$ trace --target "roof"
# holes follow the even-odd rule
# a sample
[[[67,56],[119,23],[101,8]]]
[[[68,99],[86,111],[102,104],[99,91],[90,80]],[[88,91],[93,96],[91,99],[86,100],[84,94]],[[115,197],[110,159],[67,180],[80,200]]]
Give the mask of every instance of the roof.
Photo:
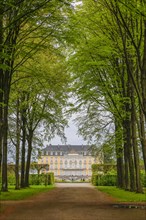
[[[49,145],[44,149],[42,150],[46,151],[50,152],[48,151],[52,151],[56,152],[54,151],[69,152],[73,153],[78,152],[87,151],[91,150],[91,146],[87,145]]]

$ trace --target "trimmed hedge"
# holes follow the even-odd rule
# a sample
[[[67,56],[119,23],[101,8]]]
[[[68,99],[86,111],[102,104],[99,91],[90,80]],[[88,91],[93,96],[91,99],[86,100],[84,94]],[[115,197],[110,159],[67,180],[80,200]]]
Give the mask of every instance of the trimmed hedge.
[[[30,174],[29,177],[29,184],[32,185],[53,185],[54,183],[54,173],[51,172],[47,174]],[[15,179],[15,175],[13,174],[9,174],[8,177],[8,184],[11,185],[15,185],[16,183]],[[0,184],[2,184],[2,180],[0,176]]]
[[[92,177],[91,181],[94,186],[116,186],[117,182],[117,175],[113,175],[105,174],[106,175],[93,174]],[[141,174],[141,182],[143,187],[146,187],[146,176],[145,174]]]
[[[51,172],[47,174],[38,174],[40,175],[34,174],[30,174],[30,182],[29,180],[30,185],[53,185],[54,183],[54,173]]]
[[[48,174],[49,179],[48,177],[48,185],[53,185],[55,181],[54,174],[55,173],[51,172]]]
[[[143,173],[141,173],[140,178],[141,178],[141,182],[143,187],[146,187],[146,175],[143,171]]]
[[[116,186],[117,180],[117,176],[115,175],[100,175],[94,174],[93,173],[92,178],[91,180],[93,185],[96,186]]]

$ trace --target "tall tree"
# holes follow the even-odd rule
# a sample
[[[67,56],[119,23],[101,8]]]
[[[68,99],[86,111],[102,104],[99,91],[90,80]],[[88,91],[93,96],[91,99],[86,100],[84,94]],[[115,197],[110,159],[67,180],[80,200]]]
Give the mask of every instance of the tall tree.
[[[74,74],[75,84],[80,88],[76,90],[77,98],[80,103],[80,107],[84,101],[89,106],[96,106],[100,99],[104,99],[108,106],[106,110],[111,112],[113,116],[113,123],[116,123],[115,129],[119,123],[120,125],[123,139],[117,148],[124,152],[124,154],[119,161],[119,154],[117,151],[117,167],[120,162],[118,177],[122,176],[123,180],[119,180],[126,189],[141,191],[142,190],[138,188],[139,182],[137,175],[139,175],[139,166],[138,162],[139,154],[136,143],[134,141],[135,135],[136,121],[132,121],[134,117],[134,111],[137,114],[136,108],[133,101],[136,94],[139,101],[139,106],[144,110],[142,102],[143,102],[142,93],[137,89],[136,74],[135,76],[136,71],[140,72],[137,61],[142,55],[143,47],[139,51],[140,53],[135,52],[135,44],[140,47],[144,41],[141,34],[137,35],[137,28],[141,30],[141,19],[138,15],[134,20],[135,11],[130,12],[127,1],[91,1],[85,0],[73,17],[70,25],[73,24],[73,29],[77,33],[68,40],[70,40],[73,52],[71,60],[72,70]],[[89,125],[93,127],[98,120],[91,121]],[[95,129],[98,134],[94,137],[100,136],[99,130]],[[133,85],[136,93],[132,93]],[[134,110],[133,112],[130,105],[133,105]],[[125,168],[125,172],[123,172],[123,165]],[[83,33],[81,38],[80,30]],[[124,5],[126,3],[126,11]],[[100,111],[96,108],[98,112]]]
[[[0,89],[2,97],[2,102],[1,106],[3,114],[1,114],[3,125],[3,131],[2,135],[3,145],[2,153],[3,151],[2,174],[2,191],[7,191],[7,149],[8,127],[8,109],[10,92],[12,76],[20,65],[21,65],[30,57],[34,54],[39,50],[40,46],[45,46],[46,38],[54,32],[54,36],[56,33],[55,29],[58,24],[57,22],[61,16],[62,12],[61,8],[64,8],[64,2],[66,6],[70,6],[69,2],[54,0],[56,1],[46,0],[37,1],[39,0],[23,1],[9,0],[7,1],[1,1],[1,7],[0,9],[2,13],[0,19],[0,25],[2,26],[1,33],[1,45],[3,57],[1,61],[2,74],[0,76],[1,87]],[[34,36],[32,39],[31,33],[36,33],[38,29],[41,30],[41,33],[34,42]],[[27,38],[31,39],[28,45],[28,40],[26,44]],[[57,19],[56,14],[60,15]],[[49,30],[49,33],[47,32],[44,31]],[[54,19],[56,15],[56,20]]]

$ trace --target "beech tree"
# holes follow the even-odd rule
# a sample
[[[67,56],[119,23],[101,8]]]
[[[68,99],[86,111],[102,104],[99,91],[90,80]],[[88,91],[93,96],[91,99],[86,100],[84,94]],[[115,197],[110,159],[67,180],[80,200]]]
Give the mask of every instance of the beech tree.
[[[64,61],[65,57],[59,54],[59,48],[55,49],[51,52],[43,49],[38,55],[33,56],[33,60],[27,61],[24,66],[20,67],[23,74],[21,72],[14,77],[12,83],[10,105],[12,109],[10,114],[11,120],[9,120],[19,122],[19,126],[22,128],[19,131],[19,139],[21,136],[21,160],[19,158],[20,154],[17,154],[16,160],[21,162],[21,188],[29,186],[29,173],[31,161],[32,151],[34,148],[34,143],[35,135],[36,131],[40,129],[40,133],[47,134],[49,140],[54,137],[55,133],[64,138],[64,127],[66,126],[67,122],[63,114],[67,105],[68,91],[68,86],[66,85],[70,83],[70,78],[66,70],[65,71],[66,67]],[[17,129],[12,129],[13,135],[14,139],[12,143],[17,142]],[[18,118],[18,113],[14,118],[14,115],[19,107],[19,112],[20,118]],[[17,101],[14,100],[19,100],[19,106]],[[11,126],[15,128],[14,124]],[[26,162],[25,160],[27,154]],[[20,146],[19,149],[20,152]]]
[[[0,68],[0,95],[1,101],[0,110],[1,124],[0,122],[1,129],[0,134],[1,138],[0,147],[0,152],[2,152],[2,191],[7,191],[7,151],[8,129],[8,111],[10,91],[12,78],[14,74],[23,63],[27,61],[27,59],[37,52],[41,46],[45,46],[46,38],[54,32],[54,36],[56,33],[55,29],[59,31],[59,27],[57,28],[57,21],[61,20],[61,15],[62,13],[61,8],[63,8],[65,2],[65,6],[70,6],[69,1],[53,1],[49,0],[33,1],[21,1],[11,0],[7,1],[1,0],[0,9],[1,14],[0,17],[0,27],[1,31],[0,42],[1,61]],[[34,42],[34,36],[32,39],[31,32],[36,34],[38,29],[41,30],[41,35],[38,36]],[[29,43],[27,42],[29,37]],[[56,16],[60,14],[60,16]],[[54,18],[56,17],[56,21]]]
[[[72,71],[74,75],[76,92],[80,106],[84,103],[88,104],[84,107],[89,108],[89,112],[87,116],[89,124],[84,123],[84,132],[88,126],[97,128],[96,123],[99,123],[99,118],[91,122],[89,115],[93,115],[90,111],[89,106],[95,106],[95,112],[100,110],[96,106],[101,103],[101,97],[107,105],[106,110],[112,113],[112,121],[115,125],[115,147],[117,158],[118,186],[134,191],[141,192],[142,190],[140,179],[139,156],[139,150],[137,141],[138,137],[138,129],[137,122],[140,119],[138,114],[139,110],[136,106],[139,100],[138,106],[144,113],[142,93],[137,90],[137,82],[142,83],[141,79],[142,75],[140,74],[138,60],[138,54],[135,52],[134,39],[140,48],[140,59],[143,60],[143,55],[144,49],[142,45],[144,45],[144,38],[142,37],[143,27],[141,30],[140,35],[136,35],[137,31],[141,26],[141,16],[137,15],[134,20],[135,11],[130,11],[128,7],[131,4],[123,1],[91,1],[85,0],[77,12],[72,18],[71,23],[76,33],[70,40],[72,44],[72,59],[70,62],[72,66]],[[99,130],[94,129],[95,137],[98,137]],[[140,83],[138,88],[142,87]]]

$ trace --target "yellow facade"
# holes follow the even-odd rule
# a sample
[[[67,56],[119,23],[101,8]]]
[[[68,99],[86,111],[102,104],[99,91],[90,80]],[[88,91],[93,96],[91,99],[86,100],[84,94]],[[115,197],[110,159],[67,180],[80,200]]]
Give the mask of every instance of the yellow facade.
[[[54,172],[54,175],[56,179],[64,179],[77,180],[82,179],[87,180],[85,179],[90,179],[92,174],[92,170],[91,167],[93,163],[100,163],[100,161],[92,155],[92,153],[88,150],[89,146],[79,145],[74,146],[68,145],[70,146],[64,145],[60,145],[62,146],[56,145],[49,145],[42,153],[42,155],[38,162],[40,164],[48,164],[49,166],[49,172]]]

